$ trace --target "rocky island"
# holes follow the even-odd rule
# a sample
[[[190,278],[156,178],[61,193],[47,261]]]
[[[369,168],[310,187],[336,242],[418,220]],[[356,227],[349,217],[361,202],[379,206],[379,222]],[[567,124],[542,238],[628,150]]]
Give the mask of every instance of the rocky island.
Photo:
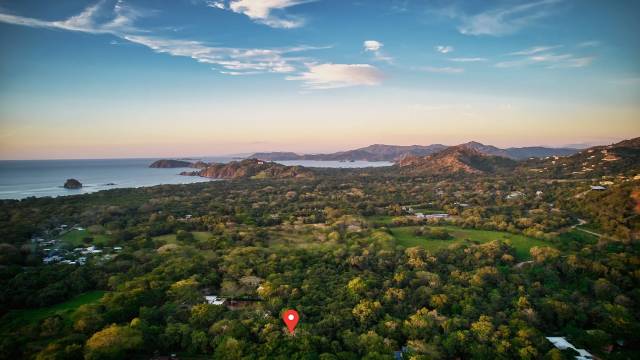
[[[75,179],[71,178],[72,179],[67,179],[64,184],[63,187],[67,189],[79,189],[83,187],[82,183]]]
[[[287,166],[271,162],[254,159],[248,159],[240,161],[235,161],[225,164],[216,163],[206,164],[199,164],[200,170],[191,172],[182,172],[181,175],[192,176],[198,176],[217,179],[238,179],[242,178],[263,179],[276,179],[293,178],[297,179],[314,178],[314,173],[310,170],[300,166]]]
[[[190,161],[176,160],[166,159],[162,159],[154,162],[148,167],[153,168],[182,168],[193,167],[193,163],[189,162]]]

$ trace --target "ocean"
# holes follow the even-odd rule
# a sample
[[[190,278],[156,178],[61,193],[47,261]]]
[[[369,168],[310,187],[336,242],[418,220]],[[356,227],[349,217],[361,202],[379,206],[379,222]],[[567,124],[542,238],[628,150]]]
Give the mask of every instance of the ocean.
[[[146,159],[97,159],[75,160],[6,160],[0,161],[0,199],[22,199],[28,197],[63,196],[81,194],[116,188],[132,188],[165,184],[183,184],[216,180],[204,178],[178,175],[183,171],[194,170],[189,168],[149,168],[150,164],[158,159],[144,158]],[[288,165],[299,165],[311,167],[350,167],[387,166],[391,164],[387,162],[368,162],[308,161],[285,161],[279,162]],[[64,189],[63,184],[69,177],[79,180],[84,186],[80,189]],[[203,161],[225,163],[234,159],[230,157],[206,157]]]

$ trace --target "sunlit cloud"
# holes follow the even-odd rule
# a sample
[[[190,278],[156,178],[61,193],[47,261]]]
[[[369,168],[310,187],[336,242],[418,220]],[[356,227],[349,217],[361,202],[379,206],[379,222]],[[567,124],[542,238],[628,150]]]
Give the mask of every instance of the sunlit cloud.
[[[327,63],[325,64],[312,64],[308,65],[308,70],[299,75],[286,77],[289,80],[302,81],[307,88],[312,89],[330,89],[357,86],[373,86],[381,84],[384,77],[382,72],[374,66],[367,64],[337,64]]]
[[[284,10],[290,7],[314,1],[316,0],[229,0],[225,1],[219,0],[206,2],[209,7],[226,10],[245,15],[254,21],[274,28],[284,28],[289,29],[303,26],[305,22],[304,18],[285,13]]]
[[[363,45],[365,51],[373,53],[376,60],[391,63],[393,62],[393,58],[385,54],[382,50],[384,44],[376,40],[366,40]]]
[[[383,46],[384,45],[380,42],[375,40],[366,40],[363,45],[366,51],[374,51],[372,52],[379,51]]]

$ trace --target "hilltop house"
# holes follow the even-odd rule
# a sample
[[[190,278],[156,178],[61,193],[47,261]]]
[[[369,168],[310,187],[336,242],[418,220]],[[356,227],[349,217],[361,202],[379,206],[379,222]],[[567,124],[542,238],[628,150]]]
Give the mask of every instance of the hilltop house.
[[[450,217],[450,215],[445,213],[430,214],[416,213],[415,216],[419,219],[445,219]]]
[[[546,337],[546,339],[550,341],[555,347],[561,350],[572,349],[576,351],[579,355],[575,356],[575,360],[589,360],[594,359],[593,355],[588,352],[587,350],[583,349],[578,349],[563,337]]]
[[[522,197],[524,197],[524,193],[523,193],[519,191],[514,191],[512,192],[506,196],[506,199],[514,199]]]
[[[206,302],[211,305],[222,305],[225,303],[226,299],[222,298],[217,297],[219,296],[213,295],[206,295],[205,298]]]

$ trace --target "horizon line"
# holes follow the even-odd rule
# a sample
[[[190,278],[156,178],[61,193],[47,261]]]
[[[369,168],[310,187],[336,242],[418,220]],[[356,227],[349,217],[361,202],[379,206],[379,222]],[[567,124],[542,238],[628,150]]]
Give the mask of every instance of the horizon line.
[[[70,161],[77,160],[137,160],[169,159],[178,160],[192,158],[198,159],[218,157],[241,158],[249,158],[251,154],[262,153],[275,153],[284,152],[293,153],[297,155],[322,155],[355,150],[375,145],[396,146],[410,147],[411,146],[422,146],[441,145],[449,147],[475,142],[487,146],[493,146],[500,149],[542,147],[556,149],[568,149],[581,150],[596,146],[604,146],[614,144],[618,142],[635,138],[631,137],[629,138],[621,138],[613,142],[607,141],[601,141],[559,145],[532,145],[524,146],[512,145],[505,147],[501,147],[472,140],[453,145],[438,143],[434,143],[423,145],[418,144],[404,145],[377,143],[372,144],[361,147],[335,151],[313,152],[300,152],[288,150],[263,150],[244,153],[226,154],[198,155],[153,156],[111,157],[72,157],[36,158],[0,158],[0,161],[62,161],[66,160]],[[580,144],[580,148],[575,146]]]

